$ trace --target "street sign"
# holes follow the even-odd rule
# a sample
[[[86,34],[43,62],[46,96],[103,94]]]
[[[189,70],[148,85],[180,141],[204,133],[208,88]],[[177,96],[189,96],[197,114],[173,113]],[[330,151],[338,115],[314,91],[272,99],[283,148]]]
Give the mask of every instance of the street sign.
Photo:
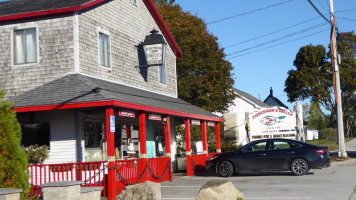
[[[110,132],[115,132],[115,116],[111,115],[110,116]]]

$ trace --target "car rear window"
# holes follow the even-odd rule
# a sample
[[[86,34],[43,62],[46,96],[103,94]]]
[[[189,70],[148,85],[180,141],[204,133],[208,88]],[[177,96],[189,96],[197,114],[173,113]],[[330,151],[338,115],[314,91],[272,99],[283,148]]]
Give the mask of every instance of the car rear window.
[[[272,146],[269,148],[272,148],[276,150],[281,149],[289,149],[291,148],[291,144],[287,142],[283,141],[274,141],[274,145],[270,145]]]
[[[292,142],[291,144],[291,148],[294,149],[296,149],[302,147],[303,145],[299,143],[296,143]]]

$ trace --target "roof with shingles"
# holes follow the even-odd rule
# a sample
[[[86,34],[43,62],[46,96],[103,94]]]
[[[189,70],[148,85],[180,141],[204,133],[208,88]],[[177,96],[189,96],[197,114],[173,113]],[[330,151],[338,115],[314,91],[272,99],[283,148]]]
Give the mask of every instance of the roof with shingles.
[[[171,97],[124,85],[80,74],[69,74],[25,92],[20,95],[12,97],[8,100],[14,101],[14,105],[15,109],[21,107],[41,106],[52,105],[58,105],[87,102],[93,102],[110,100],[114,100],[152,107],[153,108],[159,108],[191,114],[205,116],[220,119],[222,118],[220,117],[177,98]]]
[[[251,95],[247,93],[240,90],[234,88],[234,91],[238,94],[244,97],[254,103],[262,107],[270,107],[270,106],[264,103]]]
[[[270,106],[278,106],[283,107],[289,109],[285,104],[284,104],[277,98],[272,95],[269,95],[264,101],[264,103],[268,104]]]
[[[12,0],[8,1],[0,2],[0,16],[5,16],[18,14],[22,14],[26,13],[43,11],[56,9],[60,9],[79,6],[86,4],[90,2],[93,2],[95,0]]]
[[[11,0],[7,1],[0,2],[0,22],[12,20],[16,20],[34,17],[39,17],[49,15],[53,15],[73,12],[76,11],[81,10],[106,3],[115,0]],[[183,55],[181,51],[175,41],[172,35],[165,24],[162,18],[153,4],[152,0],[143,0],[148,10],[157,24],[168,43],[172,49],[177,58],[181,58]]]

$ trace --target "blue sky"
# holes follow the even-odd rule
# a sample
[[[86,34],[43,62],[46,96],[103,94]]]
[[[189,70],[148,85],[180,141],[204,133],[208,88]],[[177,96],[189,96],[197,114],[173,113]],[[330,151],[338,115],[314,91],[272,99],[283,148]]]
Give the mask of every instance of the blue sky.
[[[274,96],[278,98],[292,110],[294,104],[288,103],[286,94],[284,92],[284,84],[288,70],[293,69],[293,61],[299,49],[303,46],[310,44],[316,45],[321,44],[325,46],[329,45],[330,30],[330,26],[326,24],[324,19],[314,10],[307,0],[203,0],[176,0],[183,10],[202,18],[208,25],[208,31],[218,37],[220,46],[224,48],[228,59],[234,67],[234,76],[235,83],[234,87],[263,100],[269,95],[270,87],[274,89]],[[334,0],[334,9],[339,31],[342,32],[355,31],[356,27],[356,4],[355,0]],[[329,0],[312,0],[315,6],[329,19]],[[214,21],[231,17],[232,18],[216,22]],[[285,30],[274,33],[272,32],[285,29]],[[260,37],[264,35],[268,36]]]
[[[326,22],[313,8],[306,0],[222,0],[218,1],[214,0],[176,0],[183,10],[202,18],[208,25],[208,31],[218,37],[220,46],[225,48],[225,52],[228,56],[227,57],[234,67],[234,77],[235,83],[234,87],[263,100],[269,95],[270,87],[272,87],[274,92],[274,96],[278,98],[292,110],[294,104],[287,102],[287,96],[284,92],[284,84],[287,77],[288,70],[294,69],[293,62],[298,51],[303,46],[311,44],[316,45],[320,44],[326,47],[329,43],[330,33],[330,26]],[[356,25],[356,2],[353,0],[334,0],[334,9],[339,32],[355,31]],[[315,6],[329,19],[329,0],[312,0]],[[229,19],[213,23],[212,22],[229,17],[233,17]],[[263,50],[259,50],[273,45],[277,46]],[[263,8],[267,8],[254,12],[250,13],[249,12]],[[276,33],[271,33],[282,29],[286,29]],[[239,15],[243,13],[249,13],[249,14]],[[230,54],[239,51],[240,53]],[[246,55],[241,55],[245,53],[250,53]],[[277,45],[285,42],[285,44]],[[287,28],[291,26],[295,27]],[[264,35],[268,36],[260,37]]]

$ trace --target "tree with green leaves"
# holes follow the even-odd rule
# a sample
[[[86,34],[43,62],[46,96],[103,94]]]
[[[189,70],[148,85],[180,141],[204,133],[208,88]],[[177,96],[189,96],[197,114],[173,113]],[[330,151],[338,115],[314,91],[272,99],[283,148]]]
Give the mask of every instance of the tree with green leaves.
[[[212,112],[221,112],[226,111],[228,107],[233,101],[235,95],[232,91],[234,81],[231,72],[233,68],[230,62],[225,59],[224,49],[220,48],[216,37],[208,32],[205,22],[196,16],[191,15],[189,12],[184,12],[179,5],[173,5],[166,1],[154,1],[159,2],[157,7],[160,14],[164,20],[167,26],[181,50],[183,54],[183,58],[177,60],[177,74],[178,94],[179,98],[199,107]]]
[[[28,192],[29,187],[27,170],[28,162],[26,154],[22,151],[20,147],[21,143],[21,129],[20,125],[17,120],[15,112],[13,109],[13,104],[10,102],[6,102],[4,97],[6,92],[0,90],[0,188],[16,188],[23,189],[24,193]]]
[[[329,116],[324,114],[319,108],[319,107],[316,103],[312,103],[310,106],[307,102],[303,106],[303,119],[308,122],[307,123],[308,128],[319,130],[321,130],[328,127],[329,123]]]
[[[287,93],[289,102],[293,102],[299,100],[304,100],[309,99],[319,107],[319,110],[323,108],[330,112],[333,120],[336,120],[335,110],[336,106],[333,87],[333,73],[330,59],[330,55],[322,45],[312,46],[314,45],[308,45],[303,47],[299,50],[293,63],[296,68],[289,71],[288,76],[285,82],[285,87],[284,91]],[[341,87],[341,95],[344,119],[347,120],[350,115],[355,112],[356,106],[356,97],[355,95],[356,89],[356,36],[352,31],[347,33],[340,33],[337,37],[337,44],[338,52],[341,56],[341,63],[339,67]]]

